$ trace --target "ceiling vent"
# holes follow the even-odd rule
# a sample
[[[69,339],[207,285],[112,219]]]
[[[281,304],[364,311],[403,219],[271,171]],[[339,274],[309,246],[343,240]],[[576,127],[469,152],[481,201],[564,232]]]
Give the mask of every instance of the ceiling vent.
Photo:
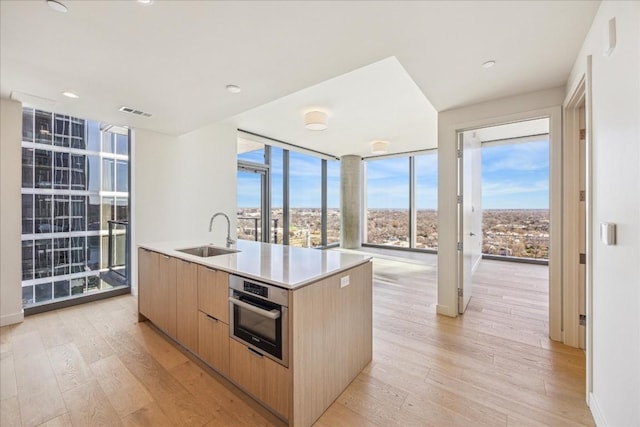
[[[125,106],[121,106],[123,107],[120,107],[119,111],[129,113],[135,115],[144,117],[148,118],[153,117],[151,113],[144,112],[130,107]]]

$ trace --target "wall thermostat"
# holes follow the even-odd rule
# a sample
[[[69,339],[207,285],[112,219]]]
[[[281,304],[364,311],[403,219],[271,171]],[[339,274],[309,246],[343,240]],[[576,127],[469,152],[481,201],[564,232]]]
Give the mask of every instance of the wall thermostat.
[[[601,241],[606,245],[616,245],[616,223],[601,223],[600,228],[600,233]]]

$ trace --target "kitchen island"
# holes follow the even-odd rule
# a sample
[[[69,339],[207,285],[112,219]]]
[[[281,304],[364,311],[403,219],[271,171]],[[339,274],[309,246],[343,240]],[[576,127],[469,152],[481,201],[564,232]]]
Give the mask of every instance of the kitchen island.
[[[141,320],[148,319],[167,335],[235,384],[290,425],[307,426],[313,424],[367,364],[372,360],[372,270],[370,258],[352,254],[247,241],[240,241],[231,248],[234,252],[211,256],[200,256],[191,248],[201,248],[202,242],[183,242],[141,244],[138,251],[139,313]],[[274,321],[265,323],[272,329],[247,339],[240,332],[242,320],[257,317],[255,313],[263,313]],[[266,309],[251,307],[246,302],[261,301],[268,293],[279,294],[281,303],[264,302]],[[259,342],[271,335],[281,353]],[[230,291],[230,278],[235,290]]]

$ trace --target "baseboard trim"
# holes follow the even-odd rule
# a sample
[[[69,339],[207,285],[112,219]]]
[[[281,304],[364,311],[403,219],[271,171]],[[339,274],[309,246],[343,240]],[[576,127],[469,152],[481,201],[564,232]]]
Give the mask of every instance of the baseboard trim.
[[[0,316],[0,327],[6,326],[14,324],[23,322],[24,320],[24,311],[22,310],[18,313],[16,313]]]
[[[593,393],[589,393],[589,407],[597,427],[608,427],[604,417],[597,400]]]

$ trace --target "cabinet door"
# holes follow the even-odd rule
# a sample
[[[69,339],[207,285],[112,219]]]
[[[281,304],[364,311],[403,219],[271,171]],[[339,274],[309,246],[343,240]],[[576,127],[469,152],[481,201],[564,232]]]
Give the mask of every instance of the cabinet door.
[[[158,270],[159,254],[143,248],[138,248],[138,309],[140,314],[154,322],[155,318],[153,300],[153,289],[158,277]]]
[[[198,312],[197,273],[197,265],[192,263],[181,260],[177,260],[177,270],[176,315],[177,319],[176,324],[177,328],[177,340],[190,350],[196,353],[198,352]]]
[[[289,412],[291,381],[290,373],[289,369],[264,356],[264,392],[264,402],[284,417],[289,419]]]
[[[260,354],[255,352],[234,339],[229,339],[230,350],[229,355],[229,366],[230,378],[237,384],[249,393],[260,400],[264,400],[264,361],[265,357]]]
[[[226,323],[229,323],[228,306],[229,308],[228,297],[228,274],[226,273],[202,266],[198,266],[198,280],[199,310],[213,317]]]
[[[199,355],[210,365],[221,373],[228,377],[229,373],[229,326],[225,323],[199,311],[198,336],[199,334],[198,347]]]
[[[177,259],[161,254],[159,256],[157,279],[152,300],[154,301],[156,318],[154,322],[157,326],[174,339],[176,336],[176,266]]]

